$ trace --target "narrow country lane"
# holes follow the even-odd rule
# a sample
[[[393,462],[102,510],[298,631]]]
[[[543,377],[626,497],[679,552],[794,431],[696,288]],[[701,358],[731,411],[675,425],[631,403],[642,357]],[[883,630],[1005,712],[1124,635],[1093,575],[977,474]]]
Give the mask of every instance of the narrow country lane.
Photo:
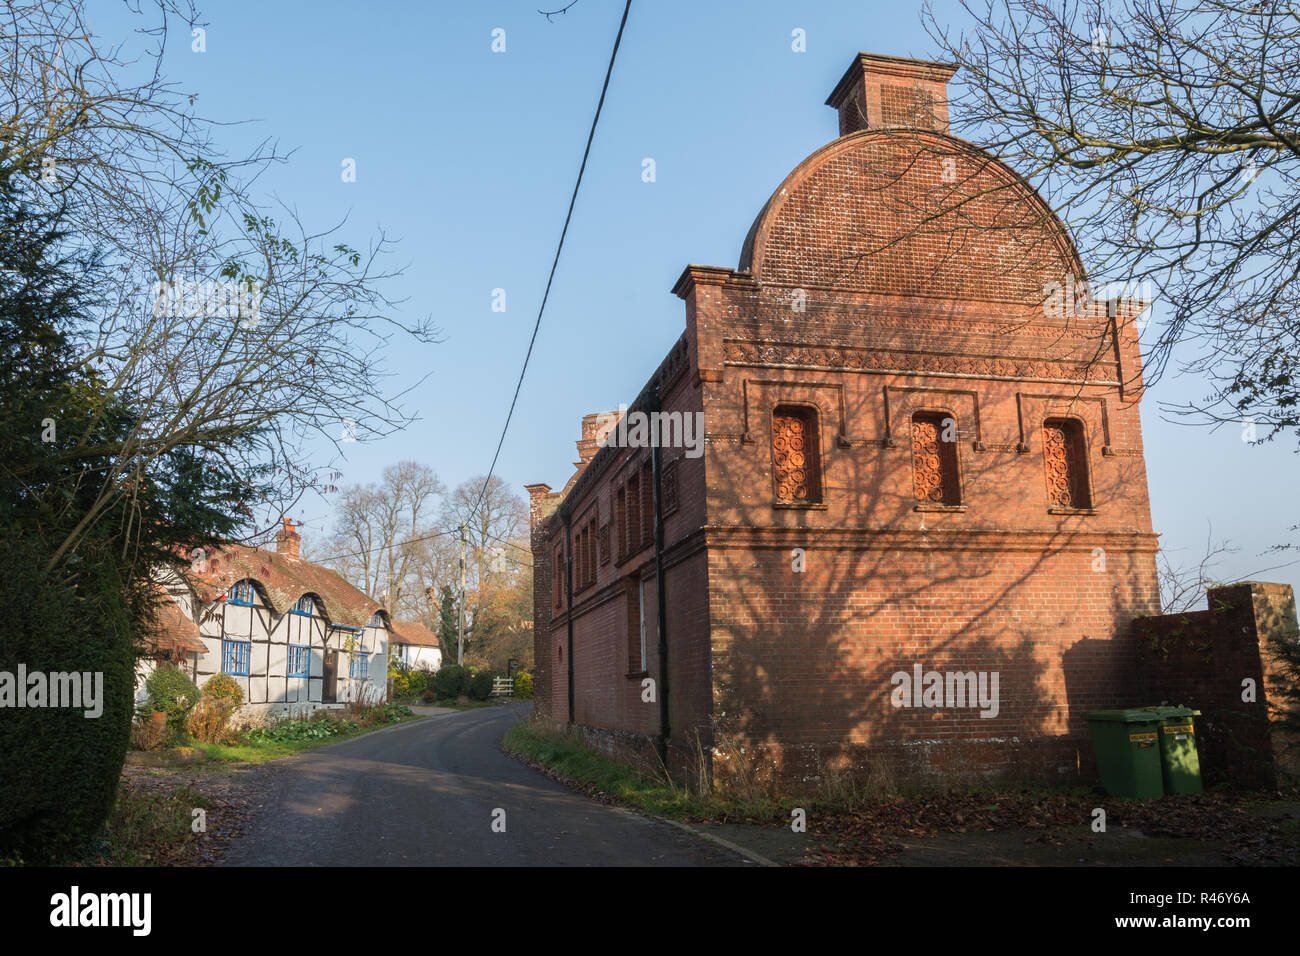
[[[389,728],[293,757],[280,771],[270,801],[223,857],[223,865],[267,866],[430,865],[531,866],[752,865],[738,855],[671,826],[598,803],[547,778],[501,752],[498,743],[506,729],[529,712],[527,703],[434,716]],[[505,832],[492,832],[493,814],[498,808],[505,811]]]

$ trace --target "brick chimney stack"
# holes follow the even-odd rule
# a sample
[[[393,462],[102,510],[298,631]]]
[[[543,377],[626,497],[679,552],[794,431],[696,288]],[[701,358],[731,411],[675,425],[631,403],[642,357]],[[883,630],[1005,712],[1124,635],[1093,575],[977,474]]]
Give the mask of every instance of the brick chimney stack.
[[[576,442],[580,460],[576,465],[580,467],[588,463],[600,449],[600,442],[603,437],[602,432],[609,429],[602,427],[602,416],[605,422],[617,422],[618,412],[588,414],[583,417],[581,428],[581,439]]]
[[[295,531],[290,518],[282,518],[283,526],[277,533],[276,540],[276,548],[278,553],[294,560],[299,560],[300,535]]]
[[[956,72],[956,66],[942,62],[860,53],[854,59],[825,103],[839,111],[840,137],[865,129],[904,128],[923,129],[948,133],[948,108],[947,83]]]

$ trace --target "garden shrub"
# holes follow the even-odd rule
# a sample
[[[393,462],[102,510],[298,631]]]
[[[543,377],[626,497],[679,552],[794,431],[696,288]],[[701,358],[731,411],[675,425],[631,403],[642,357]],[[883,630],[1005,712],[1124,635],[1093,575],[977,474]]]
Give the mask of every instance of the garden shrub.
[[[201,696],[205,697],[229,700],[232,704],[232,709],[238,709],[243,703],[242,689],[234,678],[224,673],[218,673],[209,678],[201,688]]]
[[[153,751],[161,748],[165,742],[167,737],[166,720],[155,720],[153,713],[146,713],[131,725],[131,748],[142,751]],[[166,716],[160,712],[158,716]]]
[[[473,675],[469,682],[468,695],[475,700],[486,700],[491,696],[494,680],[494,674],[488,671],[481,671]]]
[[[466,668],[456,665],[448,665],[439,669],[434,676],[434,690],[438,697],[455,699],[467,693],[470,678],[470,674]]]
[[[221,743],[229,737],[228,722],[236,707],[228,697],[203,696],[187,715],[185,727],[189,735],[196,740],[209,743]]]
[[[410,671],[407,676],[407,695],[412,696],[420,696],[426,691],[428,674],[424,671]]]
[[[410,681],[409,674],[404,671],[398,671],[392,676],[393,686],[393,697],[407,697],[410,693]]]
[[[374,708],[367,713],[366,717],[380,724],[387,724],[396,722],[400,720],[414,716],[413,712],[407,706],[395,703],[388,703],[382,706]]]
[[[531,674],[525,671],[519,671],[514,675],[513,682],[513,694],[516,699],[532,699],[533,695],[533,678]]]
[[[158,667],[147,680],[145,686],[149,696],[149,708],[156,712],[166,712],[168,728],[174,732],[182,730],[189,712],[199,700],[200,694],[196,684],[184,673],[174,666],[164,665]]]
[[[359,729],[356,723],[349,720],[339,720],[327,718],[311,718],[295,718],[283,719],[249,731],[244,738],[250,742],[292,742],[327,739],[352,733]]]
[[[432,690],[426,690],[422,696],[422,700],[427,704],[431,704],[437,700],[437,694]]]

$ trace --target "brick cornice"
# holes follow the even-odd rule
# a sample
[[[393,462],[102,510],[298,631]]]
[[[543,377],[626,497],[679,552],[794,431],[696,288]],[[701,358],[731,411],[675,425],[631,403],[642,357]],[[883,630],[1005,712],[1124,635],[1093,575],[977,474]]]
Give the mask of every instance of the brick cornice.
[[[698,265],[691,264],[686,266],[672,288],[671,293],[685,300],[695,285],[721,286],[725,285],[758,287],[752,274],[738,272],[729,268]]]
[[[704,527],[705,547],[722,549],[756,547],[762,548],[811,547],[818,549],[861,550],[944,550],[1043,553],[1086,551],[1098,546],[1118,551],[1155,553],[1158,548],[1158,534],[1138,531],[1054,531],[951,529],[935,528],[924,531],[891,529],[861,529],[837,527],[800,528],[719,526]]]

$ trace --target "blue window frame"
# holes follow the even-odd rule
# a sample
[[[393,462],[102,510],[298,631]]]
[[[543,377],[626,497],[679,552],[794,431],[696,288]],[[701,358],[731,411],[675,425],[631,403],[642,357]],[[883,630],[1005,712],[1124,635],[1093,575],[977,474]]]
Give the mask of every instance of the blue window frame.
[[[369,665],[368,654],[362,650],[354,650],[351,655],[349,668],[349,677],[355,679],[368,679],[369,675]]]
[[[305,595],[298,600],[292,609],[293,613],[310,616],[314,611],[314,603],[312,597]]]
[[[251,642],[227,640],[222,640],[222,672],[234,676],[249,676],[249,666],[251,654]]]
[[[230,589],[228,601],[233,604],[252,606],[253,602],[253,588],[252,583],[246,580],[237,583]]]
[[[309,646],[303,645],[288,645],[288,677],[309,677],[310,651]]]

